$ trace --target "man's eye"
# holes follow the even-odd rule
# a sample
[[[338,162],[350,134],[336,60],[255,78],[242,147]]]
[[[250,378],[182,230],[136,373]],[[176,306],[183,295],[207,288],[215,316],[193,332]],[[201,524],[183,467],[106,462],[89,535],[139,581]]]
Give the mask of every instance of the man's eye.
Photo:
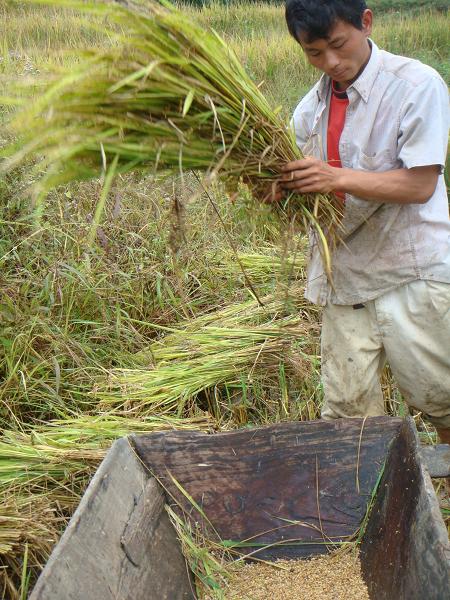
[[[338,49],[342,47],[344,47],[342,46],[346,43],[344,42],[340,43],[336,45],[335,43],[333,46],[334,49]]]

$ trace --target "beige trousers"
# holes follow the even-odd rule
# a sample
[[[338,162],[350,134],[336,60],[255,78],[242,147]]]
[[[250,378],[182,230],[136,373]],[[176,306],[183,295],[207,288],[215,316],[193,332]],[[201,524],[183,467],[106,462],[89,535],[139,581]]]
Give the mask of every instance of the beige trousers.
[[[322,342],[322,378],[324,390],[324,404],[321,415],[325,419],[384,415],[384,405],[379,376],[387,359],[402,396],[409,405],[423,412],[425,417],[437,427],[450,429],[450,284],[418,280],[397,288],[371,301],[366,302],[362,308],[328,304],[323,311]]]

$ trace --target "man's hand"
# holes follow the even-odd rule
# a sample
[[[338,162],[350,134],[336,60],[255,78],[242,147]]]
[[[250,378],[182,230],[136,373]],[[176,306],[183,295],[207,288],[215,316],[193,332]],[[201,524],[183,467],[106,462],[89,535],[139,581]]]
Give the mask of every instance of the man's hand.
[[[318,159],[311,157],[306,158],[288,163],[281,168],[282,175],[280,180],[270,183],[260,196],[261,201],[266,202],[277,202],[283,199],[291,192],[304,193],[327,193],[338,190],[338,182],[341,169],[331,167],[326,163]]]
[[[340,191],[340,176],[342,173],[342,169],[331,166],[325,162],[312,157],[306,157],[306,158],[288,163],[281,168],[282,174],[281,185],[283,189],[293,192],[302,193],[322,193],[326,194],[336,191]]]

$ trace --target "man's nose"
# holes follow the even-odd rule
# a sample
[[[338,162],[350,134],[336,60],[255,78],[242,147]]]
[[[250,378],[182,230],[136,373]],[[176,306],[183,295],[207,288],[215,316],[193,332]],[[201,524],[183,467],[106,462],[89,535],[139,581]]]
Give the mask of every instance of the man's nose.
[[[326,57],[326,61],[327,71],[334,71],[339,66],[340,62],[340,60],[336,53],[332,52],[327,52]]]

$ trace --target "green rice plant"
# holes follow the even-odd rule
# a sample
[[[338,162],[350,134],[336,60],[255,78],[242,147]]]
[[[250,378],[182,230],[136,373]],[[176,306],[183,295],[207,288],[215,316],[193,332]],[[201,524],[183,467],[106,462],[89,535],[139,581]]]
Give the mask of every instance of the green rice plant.
[[[30,581],[31,572],[28,569],[28,544],[26,544],[25,549],[23,561],[21,582],[20,589],[20,600],[26,600],[28,596]]]
[[[105,451],[100,448],[84,447],[81,443],[77,447],[73,445],[57,444],[45,439],[42,435],[33,433],[29,435],[13,432],[3,432],[0,444],[0,487],[4,489],[12,489],[25,483],[38,483],[43,479],[64,479],[69,472],[76,473],[90,465],[96,466],[103,457]]]
[[[292,281],[306,280],[306,263],[304,242],[302,242],[297,252],[286,254],[281,254],[279,250],[272,247],[258,248],[258,252],[238,252],[238,257],[240,262],[244,268],[247,275],[251,280],[253,284],[267,286],[271,282],[276,281],[276,283],[288,284]],[[239,277],[242,272],[235,260],[233,262],[233,256],[231,252],[223,251],[219,256],[211,256],[209,262],[216,260],[217,264],[214,266],[216,273],[222,273],[227,276]]]
[[[143,433],[167,429],[207,429],[211,424],[206,417],[200,417],[188,419],[178,419],[174,417],[152,417],[140,419],[134,419],[127,416],[111,412],[103,415],[81,415],[80,417],[54,421],[41,426],[35,426],[27,432],[3,430],[0,440],[0,491],[18,488],[25,484],[39,485],[44,480],[64,481],[71,474],[84,472],[92,466],[96,467],[103,457],[107,449],[114,440],[132,432]]]
[[[84,2],[65,0],[57,3],[102,18],[107,34],[117,42],[106,48],[86,51],[79,65],[74,65],[38,94],[31,103],[27,95],[17,100],[24,108],[13,118],[12,127],[18,138],[16,143],[7,147],[2,154],[10,156],[2,168],[8,170],[28,159],[37,160],[35,169],[37,197],[42,198],[50,188],[74,180],[104,177],[105,188],[93,225],[98,224],[109,187],[115,175],[132,170],[176,170],[182,175],[187,170],[198,170],[205,174],[205,185],[221,177],[235,191],[240,180],[248,184],[256,196],[264,198],[279,177],[281,165],[301,156],[292,130],[269,104],[231,50],[215,31],[205,29],[168,4],[162,5],[153,0],[128,2],[126,6],[104,2]],[[327,240],[323,232],[330,233],[339,222],[339,212],[332,200],[319,194],[294,197],[298,214],[303,216],[306,230],[311,224],[316,228],[328,272],[331,267]]]
[[[179,324],[177,328],[160,327],[162,331],[167,333],[162,339],[151,344],[149,348],[133,356],[133,368],[111,370],[108,385],[99,383],[94,395],[105,406],[122,406],[131,413],[164,415],[176,412],[180,417],[187,406],[203,392],[241,382],[243,378],[249,382],[260,373],[273,373],[278,384],[279,361],[289,361],[290,353],[295,354],[292,362],[299,377],[309,372],[311,333],[317,329],[317,322],[304,320],[304,303],[300,287],[292,298],[263,297],[262,306],[255,300],[228,306],[223,309]]]

